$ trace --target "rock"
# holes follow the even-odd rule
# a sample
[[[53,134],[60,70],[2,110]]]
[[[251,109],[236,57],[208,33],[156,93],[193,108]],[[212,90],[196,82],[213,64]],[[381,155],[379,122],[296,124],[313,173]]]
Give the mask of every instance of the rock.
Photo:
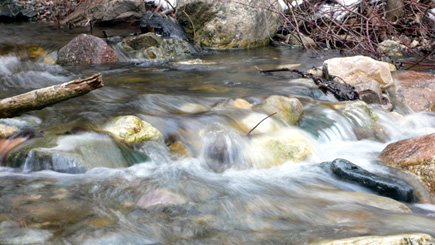
[[[268,115],[260,113],[249,113],[249,114],[241,119],[236,121],[234,124],[235,127],[239,129],[246,134],[250,131],[259,123],[261,123],[249,134],[251,135],[267,133],[273,132],[278,130],[282,127],[281,126],[276,120],[273,116],[266,119],[267,120],[261,121],[268,116]]]
[[[159,131],[150,124],[146,122],[135,116],[121,116],[116,118],[107,124],[103,129],[105,131],[122,141],[129,144],[134,144],[141,143],[145,141],[162,141],[163,137],[160,131]]]
[[[61,24],[64,25],[68,22],[77,25],[86,26],[89,20],[93,23],[109,22],[113,23],[138,20],[145,14],[145,10],[143,0],[92,0],[85,4],[80,4],[75,10],[75,11],[68,15],[65,19],[61,21]]]
[[[392,98],[402,103],[411,109],[416,112],[425,111],[435,111],[435,74],[431,74],[408,71],[392,71],[392,77],[394,81],[394,86],[393,86],[387,90],[392,96]]]
[[[256,168],[266,168],[279,165],[286,161],[293,161],[297,162],[305,159],[312,153],[312,147],[308,137],[300,131],[292,128],[286,128],[272,133],[260,135],[253,137],[247,150],[246,153],[253,164]]]
[[[269,113],[277,112],[277,116],[278,116],[288,123],[294,125],[298,121],[303,110],[303,107],[300,101],[296,98],[290,98],[283,96],[276,95],[272,95],[265,99],[261,106],[263,109]]]
[[[201,46],[221,49],[236,48],[252,48],[266,45],[275,34],[280,26],[280,16],[265,8],[255,7],[247,7],[250,6],[264,5],[266,3],[261,0],[243,0],[236,2],[224,2],[212,0],[181,0],[177,2],[176,17],[185,28],[187,32]]]
[[[234,107],[242,109],[252,109],[252,104],[251,104],[247,101],[243,99],[239,98],[238,98],[234,100],[231,100],[229,103],[229,104]]]
[[[136,50],[146,49],[153,46],[158,47],[163,40],[162,37],[159,36],[154,33],[150,32],[150,33],[143,34],[135,36],[130,36],[123,39],[121,45],[123,49],[127,52],[131,51]]]
[[[103,134],[91,133],[83,133],[85,134],[71,135],[53,136],[45,135],[44,137],[34,138],[13,149],[6,157],[5,162],[7,166],[18,168],[23,168],[24,172],[31,171],[51,170],[68,173],[83,173],[90,169],[98,167],[117,168],[128,167],[136,163],[148,161],[150,159],[144,154],[130,149],[120,142],[113,141],[109,136]]]
[[[203,105],[195,103],[186,103],[180,106],[178,113],[186,113],[190,114],[201,113],[209,110]]]
[[[48,240],[53,236],[52,232],[46,230],[27,228],[16,228],[12,229],[4,229],[0,230],[0,244],[46,244],[50,241]]]
[[[178,140],[170,144],[168,147],[171,153],[172,153],[181,158],[188,157],[192,157],[193,155],[191,151],[187,148],[183,142]]]
[[[388,63],[384,62],[377,61],[371,58],[363,56],[353,56],[355,57],[335,58],[326,60],[323,65],[329,75],[333,76],[337,76],[344,80],[348,84],[356,86],[360,83],[364,83],[373,81],[379,83],[383,91],[393,84],[393,80],[391,74]],[[340,79],[336,80],[340,82]]]
[[[409,207],[402,203],[393,199],[373,194],[361,192],[345,191],[334,191],[332,192],[326,192],[316,193],[316,197],[326,198],[329,200],[333,200],[337,203],[353,203],[361,205],[373,207],[390,211],[388,212],[409,213],[413,213]]]
[[[80,34],[71,41],[66,45],[59,50],[58,58],[57,63],[64,65],[85,65],[105,63],[117,62],[117,58],[114,51],[106,42],[99,38],[91,35],[84,34]]]
[[[123,39],[121,45],[123,49],[127,52],[129,56],[134,58],[157,59],[172,59],[182,57],[190,56],[191,52],[188,43],[184,41],[179,38],[166,38],[164,39],[158,35],[154,33],[148,33],[137,36],[133,36]]]
[[[2,0],[0,3],[0,20],[3,18],[13,18],[17,17],[20,13],[20,9],[18,5],[16,0]]]
[[[166,59],[172,59],[180,57],[186,57],[191,55],[191,52],[187,42],[184,41],[179,38],[170,38],[168,39],[163,39],[162,43],[160,44],[159,49],[161,50],[162,56],[161,58]]]
[[[387,56],[394,57],[401,57],[403,56],[403,52],[407,50],[406,46],[401,44],[397,41],[391,40],[386,40],[382,42],[381,42],[378,47],[379,52],[386,54]]]
[[[288,39],[290,44],[293,45],[305,47],[309,49],[313,48],[317,50],[318,46],[313,39],[309,37],[302,34],[300,39],[299,36],[294,34],[289,34],[290,36]]]
[[[407,234],[384,236],[365,236],[346,238],[337,240],[323,241],[317,244],[328,245],[344,245],[351,244],[368,245],[373,244],[382,245],[386,245],[397,244],[395,245],[404,244],[410,245],[431,244],[435,244],[435,239],[431,236],[427,234],[421,233],[415,233],[413,234]]]
[[[379,83],[378,83],[374,81],[370,81],[370,82],[361,83],[356,85],[355,88],[359,95],[360,100],[361,100],[369,104],[373,104],[373,103],[377,104],[381,104],[382,102],[382,91]]]
[[[401,140],[390,144],[384,149],[378,157],[382,162],[408,171],[418,176],[425,184],[430,191],[435,195],[435,133],[427,135]]]
[[[141,18],[140,26],[142,33],[146,33],[150,31],[150,30],[154,31],[159,35],[165,38],[174,38],[180,40],[187,45],[189,49],[189,53],[199,53],[202,51],[200,46],[193,41],[182,27],[177,20],[170,16],[155,12],[148,11],[145,16]]]
[[[21,116],[19,117],[0,119],[0,138],[8,137],[20,131],[27,131],[31,132],[35,131],[39,129],[40,119],[30,116]]]
[[[140,197],[136,203],[136,206],[143,209],[147,209],[159,207],[164,207],[183,204],[187,202],[185,198],[180,195],[169,190],[164,188],[162,188],[150,192]]]
[[[371,173],[356,165],[344,159],[336,159],[331,162],[325,162],[320,165],[324,168],[328,168],[338,179],[349,182],[357,184],[365,187],[383,196],[389,197],[399,201],[406,202],[411,202],[415,201],[415,197],[413,187],[404,181],[399,179],[393,179],[395,178],[381,176]]]

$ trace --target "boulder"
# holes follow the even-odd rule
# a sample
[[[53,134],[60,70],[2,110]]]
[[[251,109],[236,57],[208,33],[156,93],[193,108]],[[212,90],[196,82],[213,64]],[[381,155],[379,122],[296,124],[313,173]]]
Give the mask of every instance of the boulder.
[[[418,176],[425,184],[432,193],[435,193],[435,133],[427,135],[401,140],[390,144],[383,150],[379,156],[379,158],[382,162],[408,171]]]
[[[340,245],[351,244],[368,245],[372,244],[383,245],[398,244],[396,245],[403,244],[415,245],[424,244],[435,244],[435,239],[431,236],[427,234],[421,233],[416,233],[412,234],[391,235],[387,236],[365,236],[346,238],[337,240],[323,241],[317,244],[328,245]]]
[[[106,42],[99,38],[91,35],[84,34],[80,34],[71,41],[66,45],[59,50],[58,58],[57,63],[64,65],[85,65],[105,63],[117,62],[117,58],[114,51]]]
[[[291,128],[287,128],[272,133],[255,136],[251,140],[250,144],[246,150],[247,158],[250,159],[255,168],[266,168],[282,164],[286,161],[293,161],[297,162],[305,159],[312,153],[312,147],[309,138],[299,130]]]
[[[391,73],[394,81],[394,86],[388,89],[393,98],[397,101],[402,103],[411,109],[416,112],[425,111],[435,111],[435,74],[422,73],[409,71],[395,71]]]
[[[341,180],[348,182],[354,183],[365,187],[383,196],[389,197],[399,201],[406,202],[411,202],[415,201],[414,191],[413,187],[404,181],[399,179],[395,179],[390,177],[382,176],[371,173],[356,165],[351,162],[344,159],[336,159],[331,162],[325,162],[320,165],[329,171],[336,177]]]
[[[40,119],[30,116],[19,116],[21,117],[8,118],[0,119],[0,138],[8,137],[19,132],[20,131],[27,131],[31,132],[35,131],[39,129]]]
[[[290,98],[285,96],[275,95],[267,97],[261,105],[261,109],[262,108],[269,113],[277,113],[277,116],[281,118],[289,124],[294,125],[299,119],[303,111],[303,107],[300,101],[296,98]]]
[[[116,118],[107,124],[102,130],[109,133],[113,136],[126,143],[130,144],[134,144],[141,143],[147,141],[162,141],[163,137],[160,131],[159,131],[150,124],[146,122],[135,116],[121,116]]]
[[[0,3],[0,19],[5,18],[13,18],[17,17],[20,13],[21,10],[20,9],[18,5],[16,0],[2,0]]]
[[[262,46],[268,44],[277,31],[280,25],[280,16],[272,11],[268,11],[269,1],[259,0],[225,1],[205,0],[181,0],[177,2],[176,17],[185,28],[187,32],[201,46],[221,49],[238,48],[250,48]],[[277,3],[276,7],[280,8]],[[261,5],[266,7],[258,7]]]
[[[340,82],[342,79],[348,84],[355,86],[361,83],[365,83],[373,81],[379,83],[382,90],[385,90],[393,84],[393,81],[388,63],[384,62],[377,61],[369,57],[361,56],[353,56],[355,57],[335,58],[326,60],[323,64],[323,69],[325,73],[331,76],[337,76],[341,79],[335,79]]]
[[[143,0],[94,0],[90,1],[83,2],[70,14],[63,20],[61,22],[62,25],[69,23],[82,26],[86,25],[90,22],[94,23],[107,22],[117,23],[118,22],[124,22],[130,20],[138,20],[146,13],[145,8]]]
[[[72,173],[83,173],[90,169],[98,167],[117,168],[121,168],[130,166],[137,163],[146,161],[150,159],[144,154],[130,149],[122,143],[115,141],[110,137],[104,134],[92,133],[83,133],[85,134],[55,136],[49,135],[44,135],[44,137],[35,138],[31,139],[15,148],[9,152],[5,160],[6,166],[17,168],[21,168],[25,171],[32,171],[51,170],[59,172]]]

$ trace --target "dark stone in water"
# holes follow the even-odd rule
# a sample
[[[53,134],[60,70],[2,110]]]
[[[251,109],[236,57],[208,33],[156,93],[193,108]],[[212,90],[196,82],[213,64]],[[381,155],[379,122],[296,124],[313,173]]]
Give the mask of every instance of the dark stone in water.
[[[348,182],[355,183],[370,189],[383,196],[389,197],[396,200],[406,202],[412,202],[416,200],[413,187],[404,181],[402,180],[389,177],[380,176],[369,172],[358,166],[344,159],[336,159],[332,162],[325,162],[320,165],[324,168],[328,168],[338,179]]]

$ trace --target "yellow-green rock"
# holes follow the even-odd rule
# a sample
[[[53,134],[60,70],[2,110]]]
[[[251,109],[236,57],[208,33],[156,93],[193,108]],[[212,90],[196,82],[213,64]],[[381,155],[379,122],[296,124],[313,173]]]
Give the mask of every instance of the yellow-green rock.
[[[297,129],[287,128],[271,133],[257,136],[251,140],[249,148],[246,152],[254,167],[261,168],[266,168],[282,164],[286,161],[292,161],[297,162],[305,159],[312,153],[312,147],[308,137]]]
[[[135,116],[121,116],[116,118],[111,122],[104,127],[104,131],[108,132],[115,137],[127,143],[132,144],[140,143],[146,141],[162,141],[163,137],[160,131],[155,128],[150,124],[146,122]]]
[[[290,124],[293,125],[298,121],[303,110],[303,107],[300,101],[296,98],[291,98],[284,96],[276,95],[272,95],[265,99],[265,100],[261,106],[263,109],[269,113],[277,113],[277,115]]]

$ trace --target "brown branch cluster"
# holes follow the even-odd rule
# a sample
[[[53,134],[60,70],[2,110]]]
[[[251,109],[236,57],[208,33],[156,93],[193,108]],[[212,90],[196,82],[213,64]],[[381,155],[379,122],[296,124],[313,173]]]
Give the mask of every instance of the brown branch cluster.
[[[379,48],[380,43],[386,40],[393,40],[401,44],[400,51],[409,57],[416,57],[413,61],[395,60],[413,67],[418,62],[419,68],[435,69],[435,53],[433,48],[435,41],[435,17],[430,15],[430,9],[435,8],[435,2],[428,0],[361,0],[349,5],[344,5],[343,1],[325,0],[305,0],[300,4],[296,4],[296,0],[285,0],[288,10],[284,12],[275,7],[273,11],[283,16],[284,21],[281,35],[291,34],[300,40],[309,37],[320,47],[331,49],[338,49],[350,55],[357,54],[367,55],[379,59],[384,58],[387,54]],[[268,0],[272,5],[274,0]]]

